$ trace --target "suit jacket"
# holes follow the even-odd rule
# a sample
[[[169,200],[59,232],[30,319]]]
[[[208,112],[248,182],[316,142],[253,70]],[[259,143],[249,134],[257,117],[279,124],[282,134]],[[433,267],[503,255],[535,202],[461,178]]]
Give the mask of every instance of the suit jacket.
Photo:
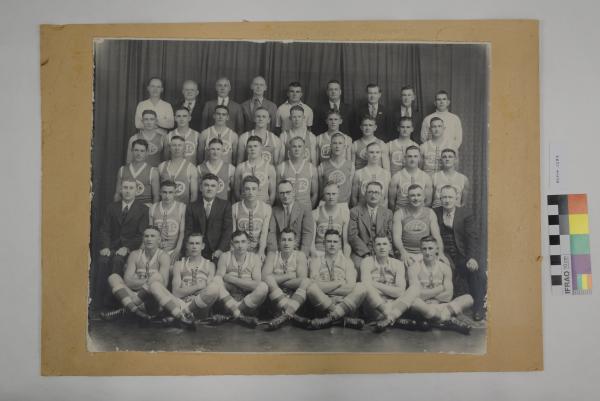
[[[377,137],[387,143],[388,142],[398,137],[397,131],[393,125],[393,117],[383,105],[379,102],[376,119],[377,129],[375,133]],[[353,139],[359,139],[362,135],[360,128],[360,121],[364,115],[370,115],[368,105],[369,104],[365,103],[358,106],[355,110],[355,116],[353,125],[354,131]]]
[[[126,219],[122,219],[122,201],[111,202],[108,207],[102,224],[100,228],[100,249],[108,248],[112,250],[116,250],[122,247],[126,247],[131,251],[137,249],[142,245],[143,233],[149,223],[149,208],[140,201],[134,200],[125,218]]]
[[[348,241],[354,253],[362,257],[372,254],[373,240],[378,235],[383,235],[387,236],[392,244],[392,234],[393,212],[385,207],[379,206],[377,210],[376,221],[376,228],[374,232],[371,220],[366,204],[360,204],[350,210],[350,220],[348,228]]]
[[[472,214],[468,212],[465,208],[457,207],[455,210],[452,228],[456,245],[460,254],[464,256],[466,260],[473,258],[479,262],[480,262],[478,249],[479,237],[474,225],[474,218]],[[443,230],[443,207],[438,207],[433,209],[436,214],[440,228],[440,230]]]
[[[291,209],[289,226],[295,233],[297,249],[308,255],[310,252],[313,240],[314,226],[314,222],[312,212],[308,207],[304,207],[295,201]],[[283,206],[277,205],[272,208],[272,214],[270,222],[267,243],[267,251],[277,251],[279,238],[282,230],[286,227],[284,219],[285,219]]]
[[[229,102],[227,106],[229,111],[229,119],[227,122],[228,127],[238,134],[243,133],[244,124],[244,120],[241,106],[230,98]],[[214,100],[210,100],[205,103],[202,113],[202,127],[200,131],[205,129],[214,124],[213,116],[215,108],[218,104],[216,99]]]
[[[204,201],[201,195],[199,200],[189,205],[186,210],[185,225],[185,235],[186,239],[192,232],[199,232],[203,234],[205,247],[203,253],[204,256],[210,258],[213,252],[217,250],[225,252],[230,249],[231,236],[233,228],[232,217],[232,206],[229,201],[218,198],[214,199],[211,207],[210,214],[207,219],[204,207]]]
[[[412,106],[411,115],[414,130],[411,135],[411,139],[416,143],[421,144],[421,140],[420,136],[422,123],[424,118],[421,110]],[[401,111],[399,110],[394,113],[393,121],[391,127],[395,133],[396,139],[398,136],[398,131],[397,127],[401,117]]]
[[[192,118],[189,125],[191,128],[201,133],[202,127],[202,108],[197,97],[195,102],[193,110],[191,112],[191,116]],[[176,109],[185,106],[185,100],[182,100],[174,104]]]
[[[319,104],[314,109],[314,114],[313,125],[310,130],[317,135],[318,135],[328,130],[326,123],[327,113],[332,110],[329,105],[329,101]],[[352,119],[353,117],[351,107],[349,104],[340,102],[339,109],[343,122],[340,126],[339,130],[347,135],[352,136],[350,129],[353,123]]]
[[[241,104],[244,121],[244,127],[243,131],[238,132],[238,134],[249,131],[253,129],[255,125],[254,120],[254,115],[252,114],[251,107],[252,97]],[[275,125],[276,120],[277,106],[271,101],[263,98],[262,107],[266,108],[269,113],[270,118],[269,131],[273,132]]]

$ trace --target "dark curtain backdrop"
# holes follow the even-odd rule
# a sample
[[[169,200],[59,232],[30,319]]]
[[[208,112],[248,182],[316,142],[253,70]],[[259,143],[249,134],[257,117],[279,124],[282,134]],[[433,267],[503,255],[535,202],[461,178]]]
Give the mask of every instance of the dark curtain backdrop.
[[[163,79],[165,87],[163,99],[172,103],[181,99],[181,83],[188,78],[199,82],[199,100],[201,107],[205,101],[215,98],[214,83],[219,76],[228,76],[232,85],[231,98],[240,103],[251,96],[249,87],[251,79],[257,75],[265,76],[268,86],[266,97],[278,104],[285,102],[288,82],[300,80],[304,89],[304,102],[312,106],[324,100],[326,83],[331,79],[338,79],[342,84],[344,102],[351,104],[365,102],[366,84],[373,82],[379,84],[383,92],[382,103],[395,110],[399,110],[400,88],[409,84],[415,87],[418,106],[424,116],[434,111],[433,101],[436,90],[447,90],[451,97],[451,110],[461,118],[463,129],[463,142],[461,148],[460,171],[468,176],[472,185],[470,206],[477,212],[480,228],[485,217],[486,190],[488,67],[487,50],[484,45],[453,44],[449,45],[370,43],[266,43],[215,41],[209,42],[179,41],[105,40],[95,44],[94,132],[92,153],[93,175],[92,230],[97,227],[107,205],[112,200],[118,168],[124,163],[128,138],[135,133],[134,116],[137,103],[147,97],[145,85],[149,77],[158,76]]]

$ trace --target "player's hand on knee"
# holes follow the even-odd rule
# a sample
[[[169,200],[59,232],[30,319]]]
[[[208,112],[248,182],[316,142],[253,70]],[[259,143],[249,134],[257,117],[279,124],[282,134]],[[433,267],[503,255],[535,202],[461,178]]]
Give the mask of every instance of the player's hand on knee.
[[[110,256],[111,252],[109,248],[104,248],[102,249],[101,249],[99,253],[101,256],[105,256],[106,257]]]
[[[467,261],[466,266],[468,269],[468,270],[472,272],[478,270],[479,267],[477,261],[474,259],[472,258]]]
[[[123,257],[127,255],[128,251],[128,248],[124,247],[120,247],[115,253],[115,254]]]

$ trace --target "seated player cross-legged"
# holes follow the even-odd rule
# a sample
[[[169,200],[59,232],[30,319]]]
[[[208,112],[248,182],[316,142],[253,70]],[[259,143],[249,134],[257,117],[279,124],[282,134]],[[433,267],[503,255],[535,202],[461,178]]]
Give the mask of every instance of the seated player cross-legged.
[[[248,251],[249,240],[247,234],[243,231],[235,231],[232,235],[232,250],[222,254],[218,261],[217,274],[223,281],[218,296],[220,302],[236,321],[253,328],[259,323],[256,318],[248,315],[254,313],[264,302],[268,294],[269,289],[266,283],[261,281],[261,271],[262,265],[261,258],[256,254]],[[231,318],[218,315],[212,317],[212,323],[220,323]]]
[[[309,323],[307,319],[296,316],[296,312],[306,300],[307,290],[311,282],[307,277],[307,262],[305,254],[300,251],[295,250],[295,232],[289,228],[284,228],[281,233],[279,243],[279,251],[269,252],[266,259],[262,274],[263,280],[269,287],[269,299],[283,312],[278,316],[265,323],[267,330],[274,330],[279,328],[292,320],[292,319],[301,324]]]
[[[150,284],[150,290],[159,304],[175,318],[186,324],[191,324],[197,319],[206,317],[211,306],[217,300],[222,282],[221,277],[215,277],[215,264],[201,256],[204,246],[202,233],[192,233],[187,237],[186,248],[187,257],[175,263],[173,270],[172,293],[168,291],[164,284],[159,281],[155,281]]]
[[[416,262],[409,266],[409,285],[420,285],[421,289],[419,297],[414,300],[411,309],[431,321],[432,326],[437,328],[456,331],[465,334],[469,334],[471,326],[459,320],[454,317],[473,305],[473,299],[471,295],[465,294],[453,299],[453,290],[452,271],[449,265],[440,260],[438,242],[431,235],[421,239],[421,246],[422,260]]]
[[[361,329],[364,324],[363,319],[345,317],[359,309],[366,295],[365,285],[356,282],[357,273],[352,261],[341,252],[342,242],[341,234],[335,230],[328,230],[325,234],[325,254],[311,259],[310,264],[310,277],[313,282],[309,287],[307,292],[309,301],[317,310],[327,313],[325,317],[312,319],[308,328],[313,329],[321,329],[337,324],[352,328]]]
[[[404,264],[398,260],[390,257],[391,245],[388,236],[377,236],[374,241],[374,247],[375,255],[366,257],[360,267],[360,277],[367,291],[365,309],[368,315],[376,319],[375,332],[382,332],[390,325],[413,330],[418,328],[427,329],[422,326],[418,327],[415,320],[399,319],[411,306],[420,293],[420,286],[417,280],[412,280],[412,284],[407,289]]]
[[[108,277],[108,281],[114,295],[124,307],[115,311],[100,313],[102,319],[111,320],[124,315],[129,311],[144,319],[150,319],[152,314],[158,311],[158,306],[150,292],[150,284],[156,280],[164,285],[168,282],[170,263],[171,259],[167,253],[159,248],[160,238],[160,230],[155,226],[149,226],[144,231],[142,248],[131,252],[128,258],[123,278],[115,273]]]

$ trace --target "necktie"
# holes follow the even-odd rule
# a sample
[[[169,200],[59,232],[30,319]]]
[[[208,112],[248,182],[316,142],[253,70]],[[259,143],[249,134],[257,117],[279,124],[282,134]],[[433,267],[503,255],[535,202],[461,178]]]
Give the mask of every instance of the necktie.
[[[186,107],[191,113],[192,110],[192,102],[187,102]]]
[[[369,105],[369,112],[371,117],[374,118],[376,117],[375,106],[371,105]]]
[[[121,220],[124,220],[126,217],[128,213],[129,209],[129,205],[126,205],[123,209],[122,211]]]
[[[260,102],[258,98],[254,98],[252,104],[252,114],[259,106],[260,108]]]
[[[333,109],[335,112],[339,112],[339,107],[337,103],[334,103],[333,105]]]
[[[212,202],[207,202],[205,205],[205,212],[207,219],[210,215],[211,207],[212,206]]]
[[[284,206],[284,226],[287,227],[289,226],[289,208],[286,204],[286,206]]]
[[[218,100],[218,105],[223,105],[224,101],[224,99],[219,97]]]

